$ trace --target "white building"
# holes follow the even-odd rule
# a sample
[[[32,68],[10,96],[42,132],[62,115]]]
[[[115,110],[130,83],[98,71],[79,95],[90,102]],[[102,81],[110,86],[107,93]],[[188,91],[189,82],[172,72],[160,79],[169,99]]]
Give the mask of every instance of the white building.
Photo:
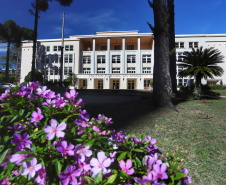
[[[150,89],[150,83],[153,79],[154,43],[152,33],[138,33],[138,31],[120,31],[118,32],[98,32],[94,35],[84,35],[70,36],[70,38],[64,40],[64,79],[67,78],[68,73],[72,72],[76,74],[78,78],[78,88],[91,89]],[[61,43],[61,39],[53,39],[51,40],[39,40],[38,43],[36,68],[42,72],[46,80],[59,81],[60,77],[59,72],[61,51],[60,53]],[[226,34],[220,34],[218,35],[176,35],[177,60],[181,55],[182,57],[184,51],[191,51],[192,47],[197,48],[201,46],[205,48],[214,47],[220,50],[225,57],[226,61]],[[21,74],[21,82],[23,82],[26,75],[31,71],[32,51],[32,42],[26,41],[28,42],[23,42],[22,51]],[[180,85],[186,85],[188,80],[187,78],[182,79],[178,78],[176,82]],[[221,80],[226,85],[226,72],[223,76],[215,79],[219,84]],[[226,70],[226,62],[220,65]],[[178,66],[177,71],[181,70]]]

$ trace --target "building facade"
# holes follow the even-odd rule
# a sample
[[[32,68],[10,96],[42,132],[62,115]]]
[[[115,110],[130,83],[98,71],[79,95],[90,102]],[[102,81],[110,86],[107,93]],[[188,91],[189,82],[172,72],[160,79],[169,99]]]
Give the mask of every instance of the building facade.
[[[71,36],[67,39],[64,40],[63,77],[65,80],[70,72],[76,74],[78,79],[77,88],[90,89],[150,89],[150,84],[153,79],[154,45],[154,41],[153,34],[149,33],[140,33],[137,31],[120,31],[118,32],[98,32],[94,35],[83,35]],[[36,62],[36,68],[41,71],[46,81],[59,81],[60,77],[61,39],[54,39],[50,40],[38,40]],[[226,35],[222,34],[223,35],[176,35],[176,52],[177,60],[182,57],[184,51],[191,51],[192,48],[197,48],[201,46],[205,48],[210,47],[214,47],[220,50],[226,58]],[[24,77],[31,71],[32,51],[32,42],[28,41],[24,41],[22,48],[21,77],[21,82],[24,82]],[[177,77],[177,84],[185,86],[187,85],[188,81],[193,81],[193,79],[187,78],[181,78]],[[226,85],[226,75],[217,78],[210,82],[219,83],[222,81]],[[226,70],[226,62],[220,65]],[[177,66],[177,72],[184,70]]]

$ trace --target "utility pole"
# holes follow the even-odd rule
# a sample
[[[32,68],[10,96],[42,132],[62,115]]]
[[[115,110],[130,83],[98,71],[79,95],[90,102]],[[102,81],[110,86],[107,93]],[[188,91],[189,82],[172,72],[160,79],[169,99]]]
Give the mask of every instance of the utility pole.
[[[63,11],[63,18],[62,33],[62,38],[61,53],[60,68],[60,86],[62,86],[63,82],[63,78],[64,80],[63,75],[64,77],[63,70],[63,57],[64,43],[64,24],[65,14]]]

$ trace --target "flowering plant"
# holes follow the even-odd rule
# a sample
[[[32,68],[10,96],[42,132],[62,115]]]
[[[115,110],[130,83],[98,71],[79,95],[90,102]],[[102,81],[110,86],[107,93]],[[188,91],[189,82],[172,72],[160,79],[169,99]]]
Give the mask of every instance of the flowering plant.
[[[164,156],[157,147],[155,139],[144,135],[138,137],[121,131],[109,130],[108,126],[112,124],[112,119],[99,114],[97,118],[90,118],[84,107],[83,101],[77,98],[78,93],[74,90],[65,93],[65,98],[58,94],[44,87],[38,87],[38,82],[32,82],[31,86],[11,89],[7,89],[0,97],[1,114],[0,125],[0,184],[39,184],[68,185],[66,184],[79,185],[87,184],[94,185],[119,184],[143,184],[147,185],[174,184],[186,184],[191,182],[187,169],[181,167],[174,153],[170,153]]]

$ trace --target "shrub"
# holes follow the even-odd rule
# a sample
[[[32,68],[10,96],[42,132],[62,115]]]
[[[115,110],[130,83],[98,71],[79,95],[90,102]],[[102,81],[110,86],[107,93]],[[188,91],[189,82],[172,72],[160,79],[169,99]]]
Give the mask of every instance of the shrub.
[[[45,87],[39,88],[37,82],[27,87],[8,89],[0,97],[1,101],[0,104],[2,108],[0,131],[0,184],[6,184],[10,182],[14,184],[34,184],[34,182],[42,185],[46,184],[61,185],[74,184],[89,184],[93,185],[114,184],[125,184],[129,185],[146,184],[182,184],[191,183],[191,179],[187,175],[188,171],[179,164],[179,160],[175,153],[162,154],[156,145],[156,139],[144,135],[138,136],[127,134],[121,131],[109,130],[106,128],[113,123],[111,119],[99,114],[97,118],[90,118],[88,113],[83,108],[83,101],[77,98],[77,94],[75,90],[71,90],[65,93],[66,99]]]
[[[41,72],[39,70],[35,69],[35,79],[41,83],[42,85],[43,81],[43,76]],[[28,84],[30,81],[31,83],[31,70],[25,77],[24,81]]]
[[[209,85],[210,89],[213,90],[226,90],[226,85],[220,85],[214,84],[216,85]]]

